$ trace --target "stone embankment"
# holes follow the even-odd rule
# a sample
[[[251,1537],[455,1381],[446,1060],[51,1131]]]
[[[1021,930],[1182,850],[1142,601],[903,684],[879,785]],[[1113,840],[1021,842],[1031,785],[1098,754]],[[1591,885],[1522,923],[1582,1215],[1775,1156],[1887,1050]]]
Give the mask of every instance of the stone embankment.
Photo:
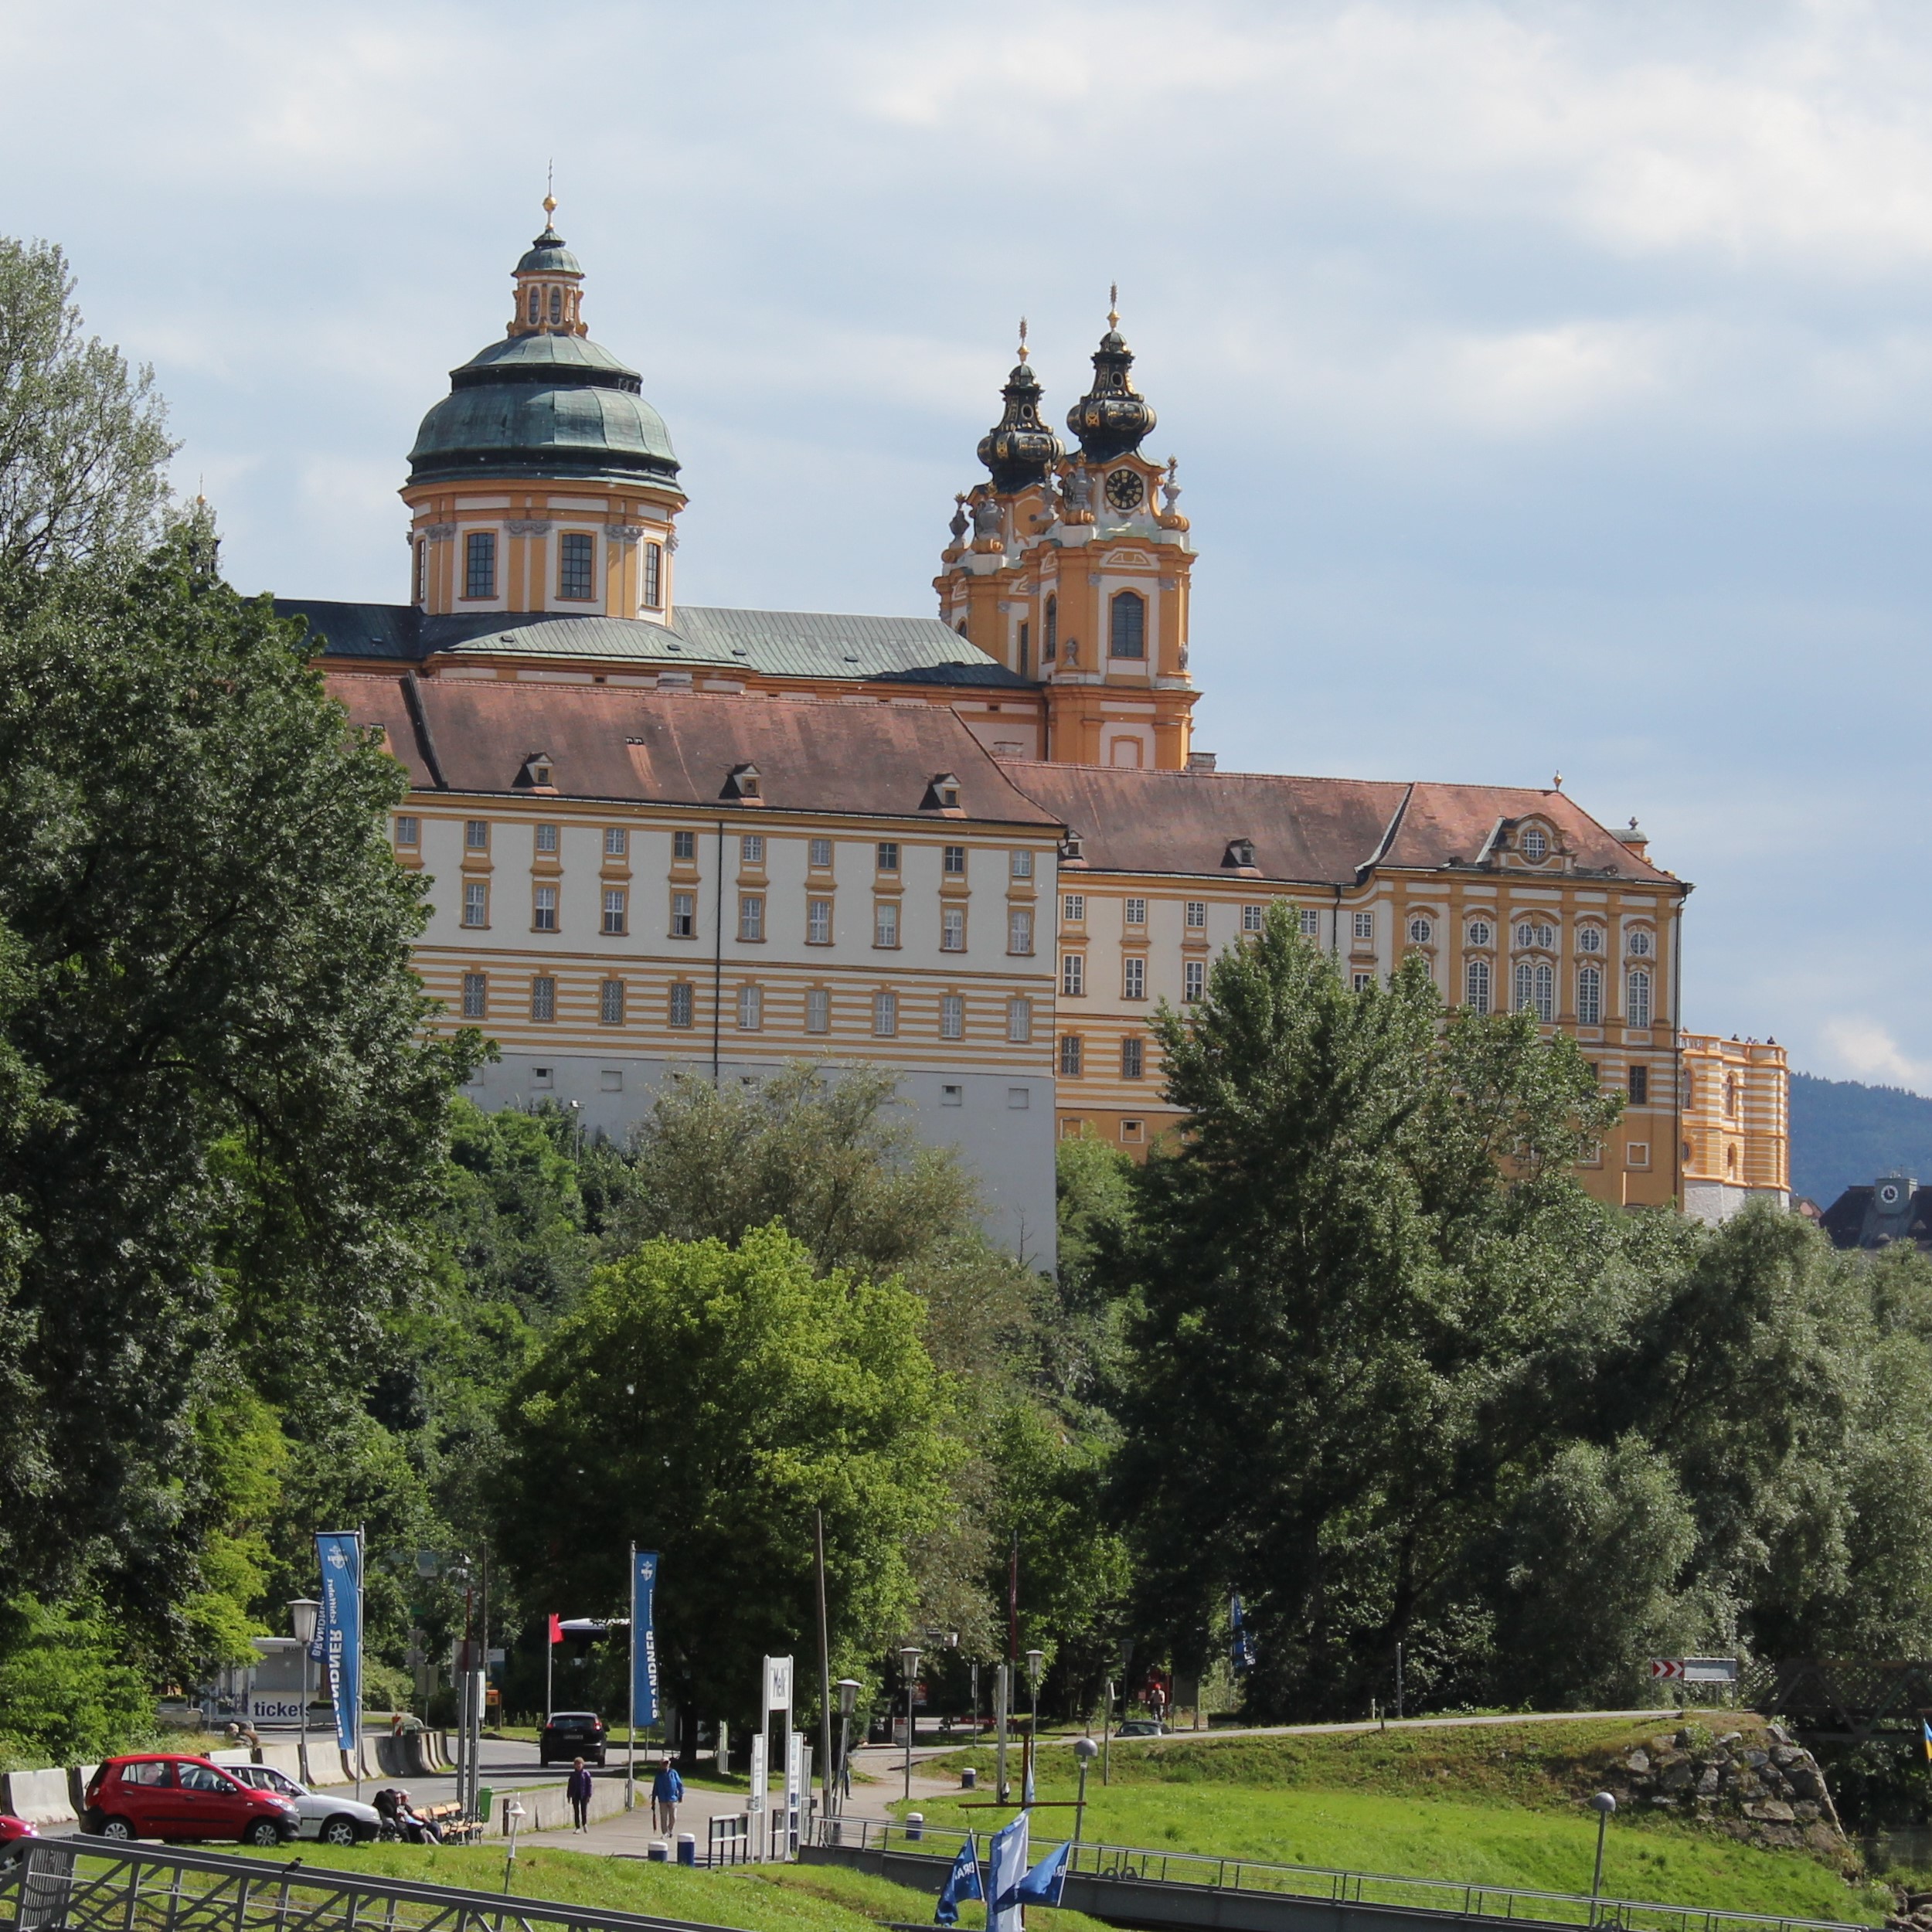
[[[1808,1849],[1828,1856],[1844,1857],[1849,1852],[1823,1774],[1810,1752],[1795,1744],[1781,1726],[1772,1724],[1751,1735],[1734,1730],[1715,1738],[1699,1726],[1654,1737],[1613,1764],[1606,1783],[1622,1804],[1676,1811],[1708,1821],[1734,1837],[1763,1849]]]

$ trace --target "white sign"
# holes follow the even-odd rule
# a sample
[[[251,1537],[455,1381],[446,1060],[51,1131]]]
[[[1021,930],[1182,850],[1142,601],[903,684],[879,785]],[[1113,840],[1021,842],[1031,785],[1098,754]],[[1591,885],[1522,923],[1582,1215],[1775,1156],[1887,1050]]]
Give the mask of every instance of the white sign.
[[[304,1699],[300,1692],[277,1693],[257,1690],[248,1693],[246,1716],[251,1723],[259,1725],[300,1726],[303,1721]]]
[[[1685,1674],[1683,1663],[1678,1660],[1651,1659],[1648,1666],[1651,1679],[1681,1680]]]
[[[762,1813],[767,1808],[768,1784],[767,1740],[762,1736],[756,1736],[752,1740],[751,1748],[747,1810],[753,1813]]]
[[[764,1707],[767,1713],[791,1710],[792,1699],[793,1660],[791,1657],[777,1658],[766,1657],[764,1662]]]
[[[1648,1668],[1651,1679],[1689,1682],[1735,1683],[1740,1673],[1735,1658],[1708,1658],[1651,1659]]]

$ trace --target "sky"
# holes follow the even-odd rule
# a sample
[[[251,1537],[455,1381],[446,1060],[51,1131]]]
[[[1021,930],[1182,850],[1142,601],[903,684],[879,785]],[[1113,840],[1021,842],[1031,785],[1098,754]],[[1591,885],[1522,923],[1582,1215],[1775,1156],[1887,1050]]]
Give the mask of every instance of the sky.
[[[1654,859],[1696,885],[1685,916],[1685,1022],[1785,1043],[1801,1070],[1932,1090],[1931,900],[1917,869],[1932,802],[1920,714],[1932,543],[1932,9],[1919,4],[1410,3],[898,5],[566,1],[280,6],[0,0],[0,231],[65,247],[90,328],[153,367],[182,444],[176,481],[216,505],[233,581],[286,595],[405,600],[404,455],[451,368],[502,332],[514,260],[539,226],[546,168],[554,165],[559,228],[583,263],[590,333],[641,372],[685,465],[679,594],[690,603],[926,614],[954,492],[970,486],[1022,314],[1056,417],[1085,389],[1111,282],[1194,529],[1196,741],[1229,768],[1565,787],[1605,822],[1640,819]]]

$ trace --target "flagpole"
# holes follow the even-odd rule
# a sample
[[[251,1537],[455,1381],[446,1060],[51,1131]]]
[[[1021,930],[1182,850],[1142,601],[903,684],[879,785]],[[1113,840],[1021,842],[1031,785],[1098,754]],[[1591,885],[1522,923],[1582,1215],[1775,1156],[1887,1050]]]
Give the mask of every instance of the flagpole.
[[[553,1677],[555,1641],[554,1631],[556,1620],[554,1614],[546,1614],[546,1689],[544,1724],[547,1727],[553,1716]]]
[[[637,1546],[634,1540],[630,1547],[631,1646],[628,1737],[627,1749],[625,1811],[634,1811],[636,1728],[636,1689],[639,1613],[637,1584]]]
[[[362,1764],[362,1706],[365,1658],[366,1587],[366,1525],[359,1525],[357,1536],[357,1649],[355,1707],[351,1729],[354,1750],[355,1796],[360,1802]]]
[[[827,1599],[823,1515],[821,1508],[815,1510],[816,1575],[821,1685],[821,1811],[828,1818],[832,1808],[832,1756]]]

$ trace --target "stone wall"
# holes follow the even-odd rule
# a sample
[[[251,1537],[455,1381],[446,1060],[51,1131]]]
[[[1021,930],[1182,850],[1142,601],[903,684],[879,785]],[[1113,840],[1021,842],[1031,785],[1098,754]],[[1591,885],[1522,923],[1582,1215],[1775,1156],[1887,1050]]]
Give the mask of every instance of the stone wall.
[[[1701,1726],[1658,1735],[1614,1764],[1606,1783],[1621,1805],[1665,1810],[1708,1820],[1733,1836],[1764,1849],[1801,1849],[1842,1857],[1850,1855],[1824,1775],[1810,1753],[1795,1744],[1783,1727],[1772,1723],[1750,1733],[1736,1730],[1714,1737]]]

